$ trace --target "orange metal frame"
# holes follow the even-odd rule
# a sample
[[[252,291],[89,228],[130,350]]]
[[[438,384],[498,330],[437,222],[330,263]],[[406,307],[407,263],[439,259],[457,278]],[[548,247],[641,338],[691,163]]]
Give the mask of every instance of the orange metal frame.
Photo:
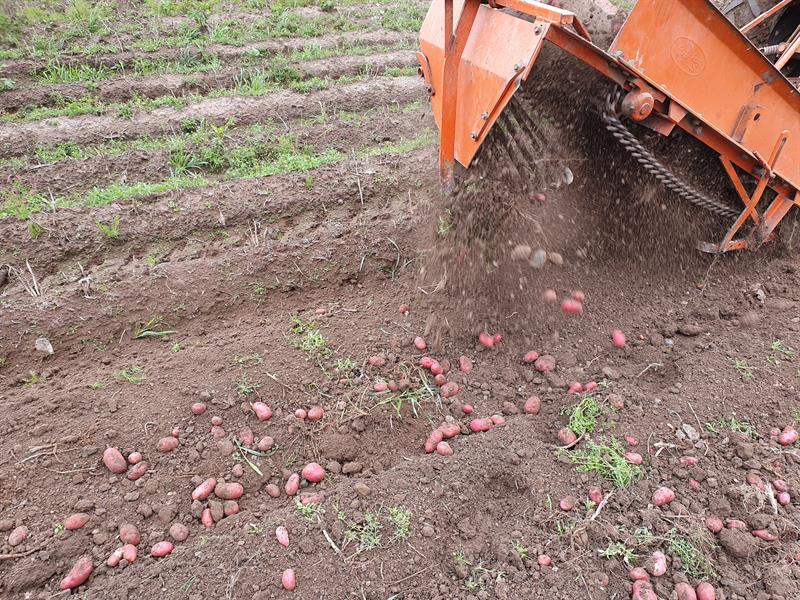
[[[444,184],[452,185],[455,160],[467,167],[508,101],[529,76],[545,40],[580,59],[628,91],[640,114],[629,116],[666,136],[677,126],[716,151],[745,207],[720,244],[704,246],[704,250],[717,252],[756,247],[766,241],[792,206],[800,205],[800,92],[708,0],[639,0],[607,53],[593,44],[586,29],[573,13],[531,0],[492,0],[488,6],[477,0],[434,0],[421,29],[418,57],[431,94],[434,113],[440,128],[440,169]],[[754,193],[747,193],[736,168],[757,179]],[[776,196],[762,214],[757,208],[768,187]],[[748,219],[755,225],[747,238],[736,237]],[[530,21],[497,9],[507,7],[534,17]]]

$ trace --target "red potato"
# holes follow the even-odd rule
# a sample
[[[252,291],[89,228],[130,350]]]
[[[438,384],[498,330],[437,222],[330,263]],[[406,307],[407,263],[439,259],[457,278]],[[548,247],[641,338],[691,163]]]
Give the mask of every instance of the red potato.
[[[305,420],[307,416],[307,411],[301,408],[299,408],[294,411],[294,416],[299,420]]]
[[[222,439],[227,437],[226,431],[222,427],[216,426],[211,427],[211,434],[214,439]]]
[[[583,310],[583,305],[579,302],[572,299],[566,299],[561,302],[561,308],[562,312],[569,315],[576,316],[582,314]]]
[[[634,582],[632,589],[632,600],[659,600],[655,593],[652,586],[649,581],[639,580]]]
[[[252,431],[249,427],[245,427],[240,431],[238,435],[239,439],[243,445],[248,446],[252,446],[254,442],[254,435]]]
[[[478,340],[481,345],[488,349],[494,348],[495,344],[494,337],[485,332],[481,332],[478,337]]]
[[[800,436],[796,430],[792,426],[787,426],[783,431],[778,437],[778,443],[783,446],[788,446],[793,444],[797,441]]]
[[[787,482],[783,480],[778,479],[772,481],[772,486],[775,491],[780,492],[789,492],[789,487]]]
[[[411,309],[410,305],[404,303],[399,306],[399,312],[404,315],[405,315],[409,314]]]
[[[791,504],[791,495],[787,492],[779,492],[776,498],[778,503],[782,506],[787,506]]]
[[[217,480],[213,478],[209,478],[196,487],[193,491],[191,496],[193,500],[204,500],[208,498],[214,490],[217,484]]]
[[[71,515],[65,520],[64,525],[65,530],[75,530],[80,529],[86,525],[90,518],[90,515],[83,513],[78,513]]]
[[[312,483],[320,483],[324,478],[326,473],[324,468],[316,462],[309,463],[303,468],[301,473],[303,478]]]
[[[279,498],[280,492],[278,486],[274,484],[267,484],[264,488],[264,490],[270,497],[275,498]]]
[[[121,453],[117,448],[109,447],[103,453],[102,460],[107,469],[114,474],[124,474],[128,467],[125,459]]]
[[[214,494],[221,499],[226,500],[236,500],[242,497],[244,491],[243,486],[239,483],[233,482],[231,483],[218,483],[214,489]]]
[[[541,192],[537,192],[532,195],[532,200],[536,202],[545,202],[546,200],[546,196],[545,194]]]
[[[624,459],[631,464],[636,465],[641,465],[643,462],[643,458],[640,454],[633,452],[625,452],[623,456]]]
[[[723,523],[721,519],[717,517],[710,516],[705,519],[705,525],[708,530],[713,533],[719,533],[723,528]]]
[[[238,463],[232,467],[231,472],[233,476],[239,478],[243,477],[244,473],[244,470],[242,465]]]
[[[122,559],[122,548],[118,548],[110,555],[106,561],[106,565],[109,567],[114,567],[118,566]]]
[[[496,414],[491,416],[491,420],[493,425],[499,426],[503,426],[507,423],[506,422],[505,418],[501,415],[500,414]]]
[[[7,539],[8,543],[11,547],[17,546],[23,542],[28,538],[29,534],[28,528],[23,525],[15,528],[9,535]]]
[[[386,358],[381,355],[374,355],[368,358],[368,365],[375,367],[383,367],[386,363]]]
[[[300,481],[300,475],[297,473],[292,473],[288,479],[284,487],[284,491],[288,496],[292,496],[296,495],[299,489]]]
[[[695,591],[693,587],[689,584],[685,582],[680,582],[675,585],[674,592],[676,600],[697,600],[697,596]]]
[[[611,336],[612,342],[615,347],[620,348],[625,347],[626,343],[626,336],[621,330],[617,329],[612,331]]]
[[[435,375],[434,380],[435,385],[440,386],[438,387],[444,386],[447,382],[445,375],[441,374],[437,374],[439,375]]]
[[[218,416],[213,416],[210,421],[212,426],[221,426],[223,422],[222,418]]]
[[[698,458],[690,456],[682,456],[679,460],[680,464],[685,467],[689,467],[697,465],[699,461]]]
[[[272,411],[269,406],[262,402],[255,402],[252,404],[252,408],[257,417],[259,421],[265,421],[269,420],[272,416]]]
[[[559,430],[557,434],[557,438],[559,442],[562,446],[569,447],[573,445],[577,442],[577,438],[576,434],[566,427],[564,427]]]
[[[627,444],[632,447],[635,447],[639,445],[639,440],[634,436],[629,435],[625,435],[624,438]]]
[[[438,431],[441,431],[443,439],[450,439],[460,434],[460,428],[458,424],[454,423],[448,423],[441,425],[438,429]]]
[[[667,562],[665,554],[658,550],[657,550],[652,553],[649,563],[648,561],[649,572],[656,577],[661,577],[666,573],[667,567]]]
[[[714,587],[710,583],[706,582],[702,582],[695,588],[697,600],[716,600],[716,593]]]
[[[379,381],[380,382],[376,382],[373,386],[373,391],[377,393],[380,393],[385,392],[388,390],[388,386],[385,382]]]
[[[607,395],[607,399],[610,405],[616,410],[622,410],[625,406],[623,398],[617,394],[611,394]]]
[[[746,482],[750,485],[757,488],[761,491],[765,491],[765,486],[763,480],[758,474],[754,473],[748,473],[746,476]]]
[[[300,501],[302,505],[315,504],[321,504],[323,500],[324,496],[322,494],[310,493],[301,493],[300,497]]]
[[[314,406],[308,410],[307,417],[309,421],[315,422],[320,420],[324,417],[325,411],[321,406]]]
[[[443,374],[443,369],[440,363],[436,360],[432,360],[429,368],[432,374],[435,376]]]
[[[428,356],[424,356],[420,359],[419,363],[422,368],[430,370],[431,366],[435,362],[434,359]]]
[[[326,314],[327,313],[327,309],[321,307],[315,309],[314,314],[318,316],[322,316]]]
[[[492,428],[493,424],[490,418],[477,418],[472,420],[469,424],[470,430],[474,433],[485,432]]]
[[[451,446],[446,442],[443,441],[438,443],[435,450],[437,454],[444,456],[452,456],[454,452]]]
[[[122,549],[122,558],[131,563],[136,561],[138,552],[136,547],[132,544],[125,544]]]
[[[559,505],[560,509],[566,512],[572,511],[576,505],[576,499],[572,496],[568,496],[560,500]]]
[[[591,501],[598,505],[602,502],[604,496],[602,490],[598,487],[594,486],[589,488],[588,492],[588,496]]]
[[[463,373],[469,373],[473,368],[473,364],[471,360],[466,356],[463,355],[459,357],[459,370]]]
[[[557,302],[558,297],[556,291],[551,289],[548,289],[543,292],[542,297],[543,301],[549,304],[553,304]]]
[[[574,290],[571,294],[570,298],[573,300],[582,304],[585,302],[586,298],[585,293],[579,290]]]
[[[198,416],[204,414],[207,410],[206,404],[198,402],[191,405],[191,411],[193,414]]]
[[[284,571],[281,578],[282,586],[288,591],[293,591],[296,586],[296,575],[293,569],[289,568]]]
[[[538,352],[534,351],[528,351],[523,357],[522,362],[525,364],[533,364],[540,356]]]
[[[87,581],[93,570],[93,566],[91,558],[87,556],[83,556],[78,559],[69,572],[61,581],[59,587],[62,591],[78,587]]]
[[[451,381],[444,383],[441,387],[441,393],[444,398],[449,398],[457,395],[459,391],[459,387],[457,383]]]
[[[427,345],[425,341],[421,336],[418,336],[414,338],[413,343],[416,349],[420,351],[423,351],[427,349]]]
[[[213,527],[214,521],[210,508],[204,508],[201,513],[201,522],[207,530]]]
[[[128,461],[131,465],[135,465],[139,463],[143,460],[143,455],[139,452],[131,452],[128,457]]]
[[[770,429],[769,435],[771,439],[777,440],[781,433],[780,429],[776,427],[774,427]]]
[[[730,529],[739,529],[746,530],[747,526],[745,522],[737,519],[726,519],[725,522],[726,527]]]
[[[432,453],[435,451],[436,447],[443,439],[443,433],[440,429],[436,429],[429,435],[424,445],[425,453]]]
[[[464,404],[462,407],[463,414],[467,415],[471,414],[474,412],[474,408],[472,405],[468,404]]]
[[[593,391],[597,389],[598,388],[598,384],[594,381],[589,381],[584,387],[584,392],[588,393]]]
[[[583,385],[578,382],[574,382],[569,385],[567,392],[569,395],[574,394],[581,393],[583,390]]]
[[[535,369],[540,372],[549,372],[554,370],[556,365],[556,361],[554,357],[550,355],[542,355],[535,361],[534,366]]]
[[[175,437],[169,436],[160,439],[157,444],[157,451],[164,453],[168,453],[174,450],[178,447],[179,442]]]
[[[284,547],[288,547],[290,543],[288,531],[286,527],[282,526],[278,526],[275,531],[276,538],[278,543]]]
[[[752,531],[752,535],[764,541],[771,542],[775,541],[779,538],[777,536],[765,529],[760,529]]]
[[[551,557],[545,554],[541,554],[543,555],[538,555],[537,560],[537,562],[540,566],[545,567],[551,566],[552,562],[552,561]]]
[[[188,539],[189,534],[189,530],[187,526],[182,523],[175,523],[170,526],[169,530],[169,534],[174,540],[178,542],[182,542]]]
[[[119,526],[119,537],[123,544],[138,545],[141,540],[141,536],[135,525],[131,524],[123,524]]]
[[[151,549],[151,556],[158,558],[164,557],[172,553],[174,546],[171,542],[167,541],[162,541],[155,544]]]
[[[492,336],[493,342],[495,346],[501,343],[504,337],[500,334],[493,334]]]
[[[541,407],[541,400],[536,396],[530,396],[526,401],[523,407],[523,413],[531,415],[535,415],[539,414]]]
[[[642,567],[633,567],[629,572],[629,578],[633,581],[649,581],[650,577],[646,570]]]
[[[653,494],[652,499],[653,504],[657,507],[661,507],[667,505],[672,502],[675,498],[675,492],[668,487],[662,486],[657,489]]]
[[[172,430],[170,435],[174,438],[179,438],[180,434],[180,430],[178,427],[174,427]]]
[[[236,501],[232,500],[225,500],[223,503],[223,513],[226,517],[234,515],[240,513],[240,506]]]

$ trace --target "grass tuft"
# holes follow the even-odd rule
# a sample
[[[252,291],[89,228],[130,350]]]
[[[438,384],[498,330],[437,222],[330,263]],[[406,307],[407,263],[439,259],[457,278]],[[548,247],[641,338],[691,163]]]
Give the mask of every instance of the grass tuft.
[[[641,470],[639,466],[630,463],[623,457],[624,451],[623,446],[617,439],[610,437],[605,437],[596,442],[589,440],[584,447],[573,451],[569,453],[570,460],[579,472],[594,473],[612,482],[617,488],[624,488],[635,482],[641,475]]]

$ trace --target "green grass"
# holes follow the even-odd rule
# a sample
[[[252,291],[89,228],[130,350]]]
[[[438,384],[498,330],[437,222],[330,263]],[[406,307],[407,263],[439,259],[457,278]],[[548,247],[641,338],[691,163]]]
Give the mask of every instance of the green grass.
[[[246,374],[242,374],[239,380],[234,382],[234,387],[238,395],[245,396],[251,394],[261,387],[260,384],[250,382]]]
[[[597,550],[599,555],[604,558],[620,558],[629,568],[636,561],[637,556],[633,550],[628,548],[621,542],[610,543],[606,548]]]
[[[716,578],[717,575],[709,558],[692,541],[685,537],[678,534],[677,529],[671,529],[666,536],[668,550],[680,559],[683,570],[688,576],[694,579],[703,579]]]
[[[295,337],[295,348],[305,353],[310,358],[318,361],[325,360],[331,357],[333,352],[327,340],[319,330],[318,325],[312,321],[304,322],[298,315],[291,319],[292,326],[291,330]]]
[[[163,328],[163,322],[161,317],[153,317],[145,323],[140,323],[134,326],[132,335],[133,339],[157,338],[166,336],[177,332],[173,330],[167,330]]]
[[[749,381],[754,379],[754,367],[749,366],[747,362],[743,359],[737,358],[732,360],[732,365],[739,375],[743,381]]]
[[[312,522],[316,520],[318,515],[324,512],[321,506],[315,503],[311,502],[304,504],[299,500],[296,500],[295,507],[298,513],[306,520]]]
[[[111,221],[107,222],[97,221],[96,224],[100,233],[108,239],[118,239],[120,235],[120,231],[121,217],[117,215]]]
[[[382,24],[384,28],[396,31],[419,31],[425,16],[426,9],[413,3],[403,2],[396,6],[387,9],[384,13],[382,19]]]
[[[345,541],[357,541],[357,552],[359,553],[370,550],[379,546],[381,542],[383,525],[378,518],[377,514],[370,512],[365,512],[363,523],[350,523],[345,533]]]
[[[406,539],[410,535],[412,516],[412,512],[404,507],[389,507],[389,519],[394,527],[393,541]]]
[[[108,67],[103,65],[95,66],[87,64],[65,64],[58,60],[50,62],[46,67],[40,70],[35,73],[35,79],[42,83],[55,84],[61,84],[81,82],[83,83],[100,81],[113,76],[118,71],[120,66]]]
[[[596,442],[589,439],[584,447],[569,452],[569,458],[579,472],[596,474],[612,482],[616,487],[621,488],[627,487],[640,478],[641,470],[639,466],[629,463],[624,457],[624,450],[622,445],[616,438],[605,437]]]
[[[518,540],[514,540],[512,543],[512,547],[514,551],[519,557],[522,560],[529,560],[531,557],[530,550],[523,544]]]
[[[741,433],[753,437],[758,434],[750,422],[746,420],[740,420],[734,415],[728,419],[721,417],[705,424],[705,428],[709,433],[718,434],[722,431],[727,430],[737,433]]]
[[[569,414],[569,429],[574,432],[576,436],[580,436],[594,432],[598,426],[598,419],[608,412],[608,409],[600,404],[594,394],[585,394],[581,400],[570,409],[566,409],[563,414]]]
[[[112,375],[116,381],[137,385],[145,379],[142,367],[134,365],[126,368],[114,371]]]

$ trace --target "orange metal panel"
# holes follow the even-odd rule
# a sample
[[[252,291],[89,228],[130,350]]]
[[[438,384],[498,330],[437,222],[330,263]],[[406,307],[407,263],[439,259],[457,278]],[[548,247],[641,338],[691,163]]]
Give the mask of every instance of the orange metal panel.
[[[486,6],[480,5],[462,54],[457,83],[455,131],[455,158],[463,165],[468,166],[497,118],[522,80],[526,78],[541,49],[549,25],[545,23],[532,23]],[[420,34],[420,47],[429,64],[432,81],[429,81],[435,92],[431,99],[433,111],[438,125],[442,127],[442,105],[445,100],[441,92],[444,75],[444,60],[443,41],[445,37],[444,0],[434,0],[423,23]],[[457,23],[464,4],[463,0],[455,0],[453,21]]]
[[[786,146],[775,164],[774,173],[796,188],[800,188],[800,93],[708,0],[639,0],[608,52],[622,59],[649,82],[670,96],[702,121],[700,127],[709,127],[729,141],[732,150],[737,147],[751,157],[769,155],[784,130],[789,130]],[[755,106],[750,123],[741,123],[742,107]],[[744,167],[749,161],[738,153],[729,153],[731,160]],[[742,136],[738,144],[733,135]]]

